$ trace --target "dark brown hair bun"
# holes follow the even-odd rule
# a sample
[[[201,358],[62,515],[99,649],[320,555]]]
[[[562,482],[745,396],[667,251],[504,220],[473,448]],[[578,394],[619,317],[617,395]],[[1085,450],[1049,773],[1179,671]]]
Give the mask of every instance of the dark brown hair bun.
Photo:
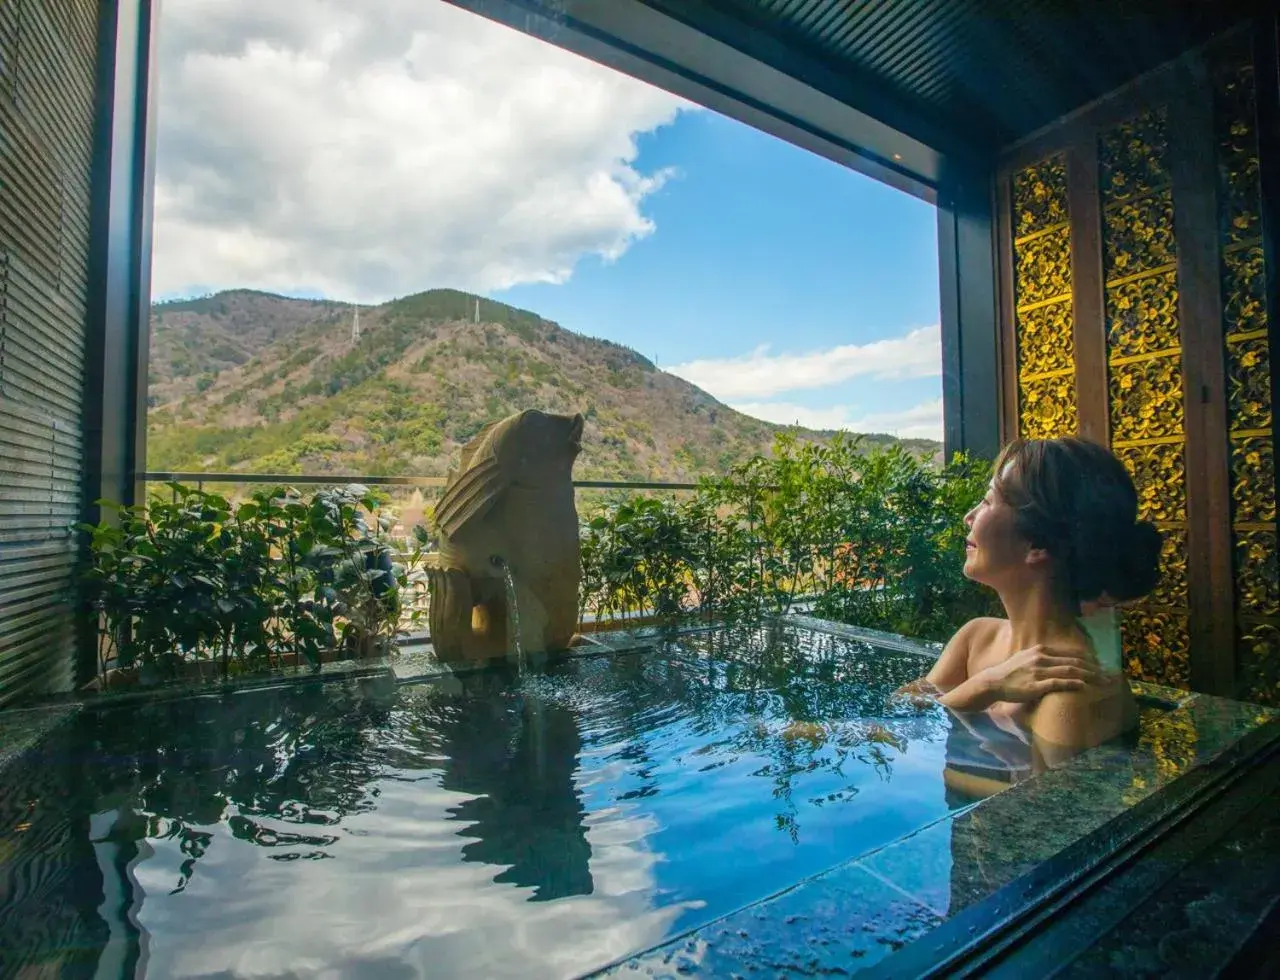
[[[1114,578],[1106,585],[1105,592],[1112,598],[1120,601],[1139,598],[1151,592],[1158,583],[1160,575],[1160,564],[1163,542],[1162,536],[1157,528],[1149,522],[1140,520],[1132,526],[1129,536],[1129,543],[1121,554]]]
[[[1163,537],[1152,523],[1137,518],[1137,493],[1126,467],[1105,446],[1072,437],[1047,440],[1019,440],[1006,447],[996,464],[994,481],[997,492],[1015,511],[1018,531],[1036,547],[1045,548],[1053,558],[1077,601],[1091,601],[1105,595],[1116,601],[1134,600],[1148,594],[1158,583]]]

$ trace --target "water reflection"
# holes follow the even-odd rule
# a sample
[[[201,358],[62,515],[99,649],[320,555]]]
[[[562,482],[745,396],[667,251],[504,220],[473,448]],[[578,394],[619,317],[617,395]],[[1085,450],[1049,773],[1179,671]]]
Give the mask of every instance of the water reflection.
[[[453,712],[442,730],[448,749],[441,780],[442,788],[472,796],[451,809],[449,819],[467,825],[458,833],[474,840],[461,848],[462,859],[506,868],[492,880],[532,889],[534,901],[592,894],[593,884],[589,866],[591,850],[586,838],[585,810],[573,779],[582,745],[578,720],[572,710],[531,693],[506,700],[503,677],[479,677],[470,679],[466,710]]]
[[[951,713],[951,726],[947,739],[947,764],[943,774],[949,798],[957,802],[982,799],[998,793],[1031,776],[1034,771],[1033,747],[1030,733],[1012,718],[986,712]]]
[[[86,713],[5,789],[0,907],[5,962],[59,963],[69,976],[105,963],[109,975],[312,975],[325,969],[344,975],[561,976],[589,968],[742,905],[922,827],[968,801],[949,800],[942,778],[949,752],[947,713],[895,704],[887,694],[921,672],[919,659],[792,627],[762,627],[693,635],[644,654],[576,660],[522,676],[493,673],[402,689],[381,681],[307,686]]]

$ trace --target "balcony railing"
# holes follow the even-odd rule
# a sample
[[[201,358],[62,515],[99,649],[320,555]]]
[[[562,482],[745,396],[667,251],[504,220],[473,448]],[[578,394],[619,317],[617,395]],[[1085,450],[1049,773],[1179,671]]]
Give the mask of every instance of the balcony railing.
[[[444,488],[446,477],[426,476],[386,476],[343,474],[329,474],[317,475],[214,472],[148,471],[143,476],[147,483],[179,482],[203,488],[205,483],[232,484],[334,486],[356,484],[367,486],[430,488]],[[572,482],[576,489],[611,489],[635,491],[651,490],[690,491],[698,489],[698,483],[641,481],[576,480]]]

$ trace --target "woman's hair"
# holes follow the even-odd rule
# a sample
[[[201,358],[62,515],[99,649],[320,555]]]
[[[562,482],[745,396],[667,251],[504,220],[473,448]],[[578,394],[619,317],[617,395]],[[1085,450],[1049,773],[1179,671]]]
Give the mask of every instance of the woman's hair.
[[[994,485],[998,494],[1016,513],[1016,528],[1034,547],[1043,548],[1058,562],[1077,601],[1093,601],[1104,594],[1117,602],[1139,598],[1150,592],[1158,582],[1162,538],[1152,523],[1137,518],[1137,495],[1133,481],[1123,464],[1106,448],[1085,440],[1070,437],[1045,440],[1018,440],[1005,447],[995,466]]]

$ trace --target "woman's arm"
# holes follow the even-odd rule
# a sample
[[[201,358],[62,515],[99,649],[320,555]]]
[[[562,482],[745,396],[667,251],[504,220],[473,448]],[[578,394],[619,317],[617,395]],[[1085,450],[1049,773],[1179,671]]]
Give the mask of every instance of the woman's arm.
[[[1000,663],[992,665],[973,675],[938,699],[941,704],[958,711],[975,711],[984,710],[999,701],[1034,703],[1055,693],[1081,691],[1091,684],[1096,684],[1101,676],[1096,665],[1073,650],[1056,650],[1039,644],[1016,653]]]
[[[994,682],[991,671],[983,670],[939,697],[939,703],[956,711],[982,711],[1002,699],[999,688]]]
[[[959,629],[947,643],[934,665],[925,676],[903,686],[895,693],[936,695],[948,691],[962,683],[967,678],[971,638],[976,626],[981,620],[971,620]]]

